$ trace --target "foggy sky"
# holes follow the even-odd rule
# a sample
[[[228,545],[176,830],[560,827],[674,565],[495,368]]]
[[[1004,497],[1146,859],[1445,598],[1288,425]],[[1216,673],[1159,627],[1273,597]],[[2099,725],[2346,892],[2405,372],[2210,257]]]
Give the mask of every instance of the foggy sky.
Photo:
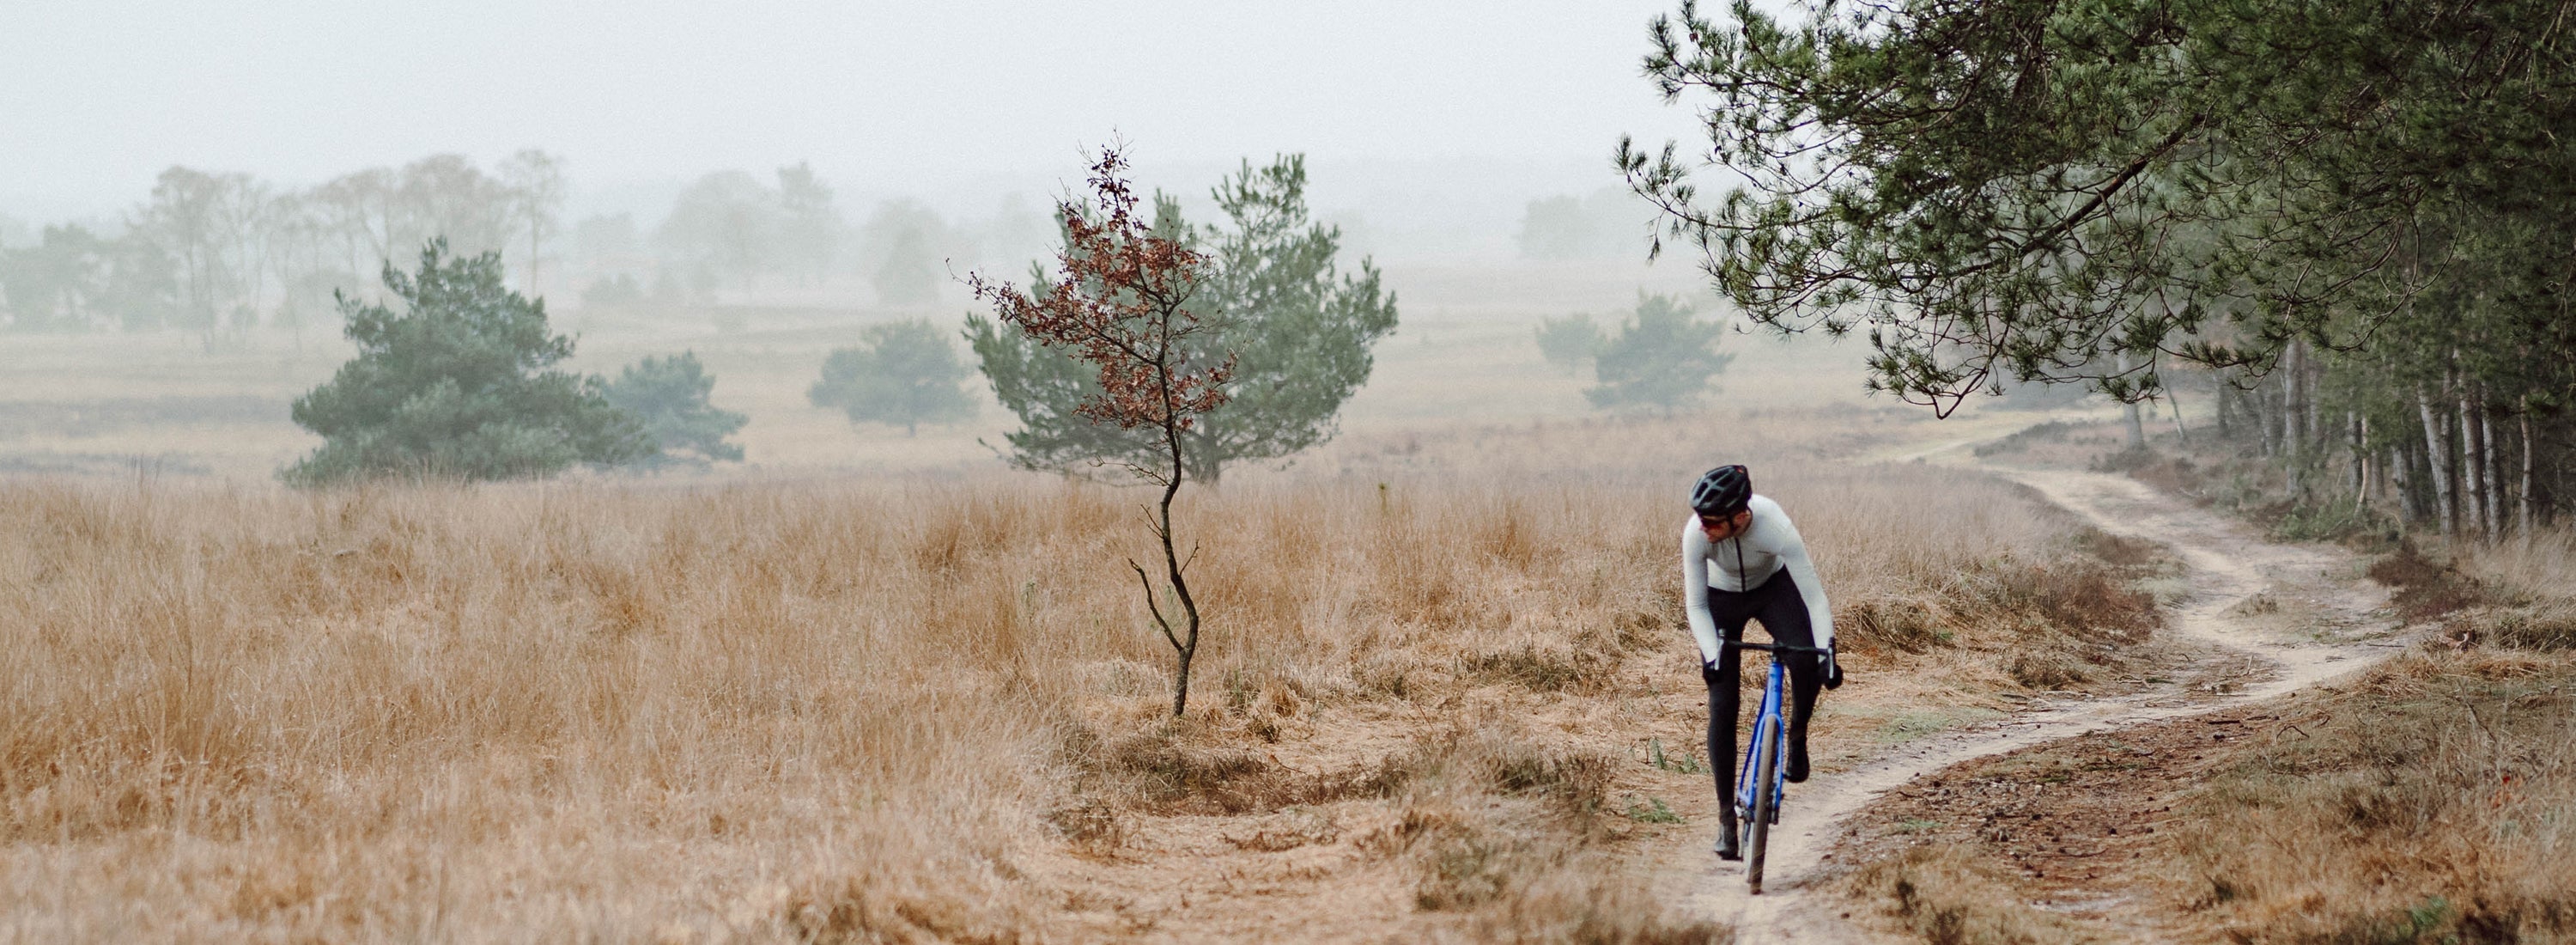
[[[1647,20],[1668,1],[1551,2],[1335,0],[1329,2],[899,3],[459,0],[437,3],[343,3],[296,0],[250,3],[11,0],[0,11],[0,210],[27,220],[114,213],[142,199],[158,171],[176,163],[306,185],[355,169],[455,151],[487,164],[526,146],[563,155],[577,188],[593,191],[808,160],[845,193],[927,193],[1005,182],[1077,180],[1081,148],[1125,137],[1149,182],[1157,167],[1231,165],[1238,157],[1304,150],[1319,164],[1520,167],[1571,192],[1617,183],[1606,157],[1622,131],[1654,143],[1692,133],[1687,109],[1664,106],[1638,72]]]

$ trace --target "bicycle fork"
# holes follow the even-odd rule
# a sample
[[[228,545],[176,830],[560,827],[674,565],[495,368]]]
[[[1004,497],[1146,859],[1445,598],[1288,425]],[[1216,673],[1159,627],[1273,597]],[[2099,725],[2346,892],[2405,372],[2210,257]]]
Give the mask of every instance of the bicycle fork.
[[[1785,707],[1782,703],[1785,690],[1785,669],[1776,659],[1770,665],[1762,699],[1745,748],[1743,761],[1737,770],[1738,780],[1734,800],[1740,829],[1749,828],[1756,805],[1755,788],[1759,775],[1763,770],[1761,752],[1767,749],[1775,753],[1774,763],[1770,768],[1773,778],[1771,796],[1777,800],[1785,790]],[[1778,805],[1775,801],[1768,813],[1769,823],[1778,823]]]

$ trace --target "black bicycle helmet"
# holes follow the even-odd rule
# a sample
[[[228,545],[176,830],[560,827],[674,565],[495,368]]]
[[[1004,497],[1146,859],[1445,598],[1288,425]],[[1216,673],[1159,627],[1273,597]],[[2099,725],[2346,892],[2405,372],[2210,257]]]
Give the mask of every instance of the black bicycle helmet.
[[[1711,469],[1698,479],[1691,492],[1690,504],[1698,514],[1708,517],[1719,517],[1731,515],[1747,509],[1751,492],[1747,468],[1742,465],[1725,465]]]

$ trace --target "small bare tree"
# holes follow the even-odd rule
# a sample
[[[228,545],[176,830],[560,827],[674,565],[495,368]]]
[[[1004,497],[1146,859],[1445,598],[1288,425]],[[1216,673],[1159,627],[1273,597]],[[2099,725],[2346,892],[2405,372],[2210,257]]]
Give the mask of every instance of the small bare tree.
[[[1112,144],[1090,168],[1089,197],[1058,202],[1066,233],[1054,285],[1025,291],[972,274],[967,280],[976,297],[994,305],[998,319],[1045,346],[1068,349],[1098,369],[1098,391],[1075,409],[1092,423],[1116,423],[1123,429],[1152,428],[1162,446],[1155,459],[1117,462],[1136,477],[1163,489],[1150,523],[1164,555],[1166,581],[1180,614],[1167,614],[1147,570],[1131,558],[1128,562],[1143,584],[1148,608],[1176,654],[1173,709],[1176,717],[1185,711],[1192,660],[1201,638],[1201,614],[1185,579],[1186,562],[1176,551],[1171,507],[1184,479],[1183,437],[1200,416],[1226,402],[1224,386],[1235,368],[1231,352],[1221,364],[1192,359],[1190,339],[1205,327],[1189,304],[1209,274],[1209,260],[1172,237],[1154,232],[1129,181],[1123,154]]]

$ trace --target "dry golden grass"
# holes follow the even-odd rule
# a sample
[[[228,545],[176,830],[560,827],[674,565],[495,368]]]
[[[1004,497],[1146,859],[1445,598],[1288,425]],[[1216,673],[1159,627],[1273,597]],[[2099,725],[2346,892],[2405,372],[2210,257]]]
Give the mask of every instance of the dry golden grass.
[[[1026,830],[1031,759],[1048,755],[1044,687],[1011,685],[1014,613],[1007,598],[929,594],[954,534],[906,513],[899,500],[807,503],[776,495],[656,499],[574,490],[387,490],[312,497],[16,485],[5,546],[7,716],[0,816],[16,932],[30,940],[229,937],[259,930],[353,938],[652,935],[664,924],[786,920],[741,912],[764,887],[856,884],[894,902],[990,899],[976,919],[1007,922],[1013,900],[996,873],[1006,837]],[[969,501],[943,511],[968,521],[1000,510]],[[917,620],[947,621],[934,639]]]
[[[263,939],[813,941],[1367,938],[1560,941],[1701,941],[1724,934],[1636,900],[1635,855],[1672,828],[1635,815],[1648,800],[1693,818],[1709,811],[1707,777],[1646,766],[1644,742],[1692,754],[1702,704],[1675,586],[1679,483],[1711,461],[1688,448],[1708,418],[1483,432],[1424,447],[1354,439],[1297,473],[1250,475],[1186,496],[1181,520],[1211,620],[1188,719],[1168,718],[1167,661],[1119,558],[1145,550],[1137,493],[1031,477],[676,489],[595,483],[294,493],[135,481],[0,484],[0,821],[0,936],[20,941]],[[2053,563],[2074,541],[2069,524],[1997,481],[1921,466],[1849,468],[1765,437],[1833,421],[1797,416],[1729,424],[1737,444],[1786,457],[1756,468],[1813,544],[1852,633],[1854,685],[1826,700],[1819,757],[1857,759],[1924,725],[1923,711],[1988,704],[2015,681],[2002,644],[2032,632],[2123,641],[2144,625],[2096,629],[2047,602],[2097,580]],[[1499,458],[1466,476],[1419,463],[1445,449]],[[1531,474],[1552,455],[1569,474]]]
[[[2403,656],[2340,691],[2303,695],[2285,708],[2305,736],[2285,734],[2256,744],[2178,811],[2181,830],[2175,840],[2183,905],[2240,942],[2576,942],[2576,738],[2576,661],[2567,654],[2489,650],[2458,654],[2434,652]]]
[[[2512,537],[2491,545],[2462,547],[2459,569],[2499,589],[2508,599],[2576,601],[2576,529],[2560,527]]]

